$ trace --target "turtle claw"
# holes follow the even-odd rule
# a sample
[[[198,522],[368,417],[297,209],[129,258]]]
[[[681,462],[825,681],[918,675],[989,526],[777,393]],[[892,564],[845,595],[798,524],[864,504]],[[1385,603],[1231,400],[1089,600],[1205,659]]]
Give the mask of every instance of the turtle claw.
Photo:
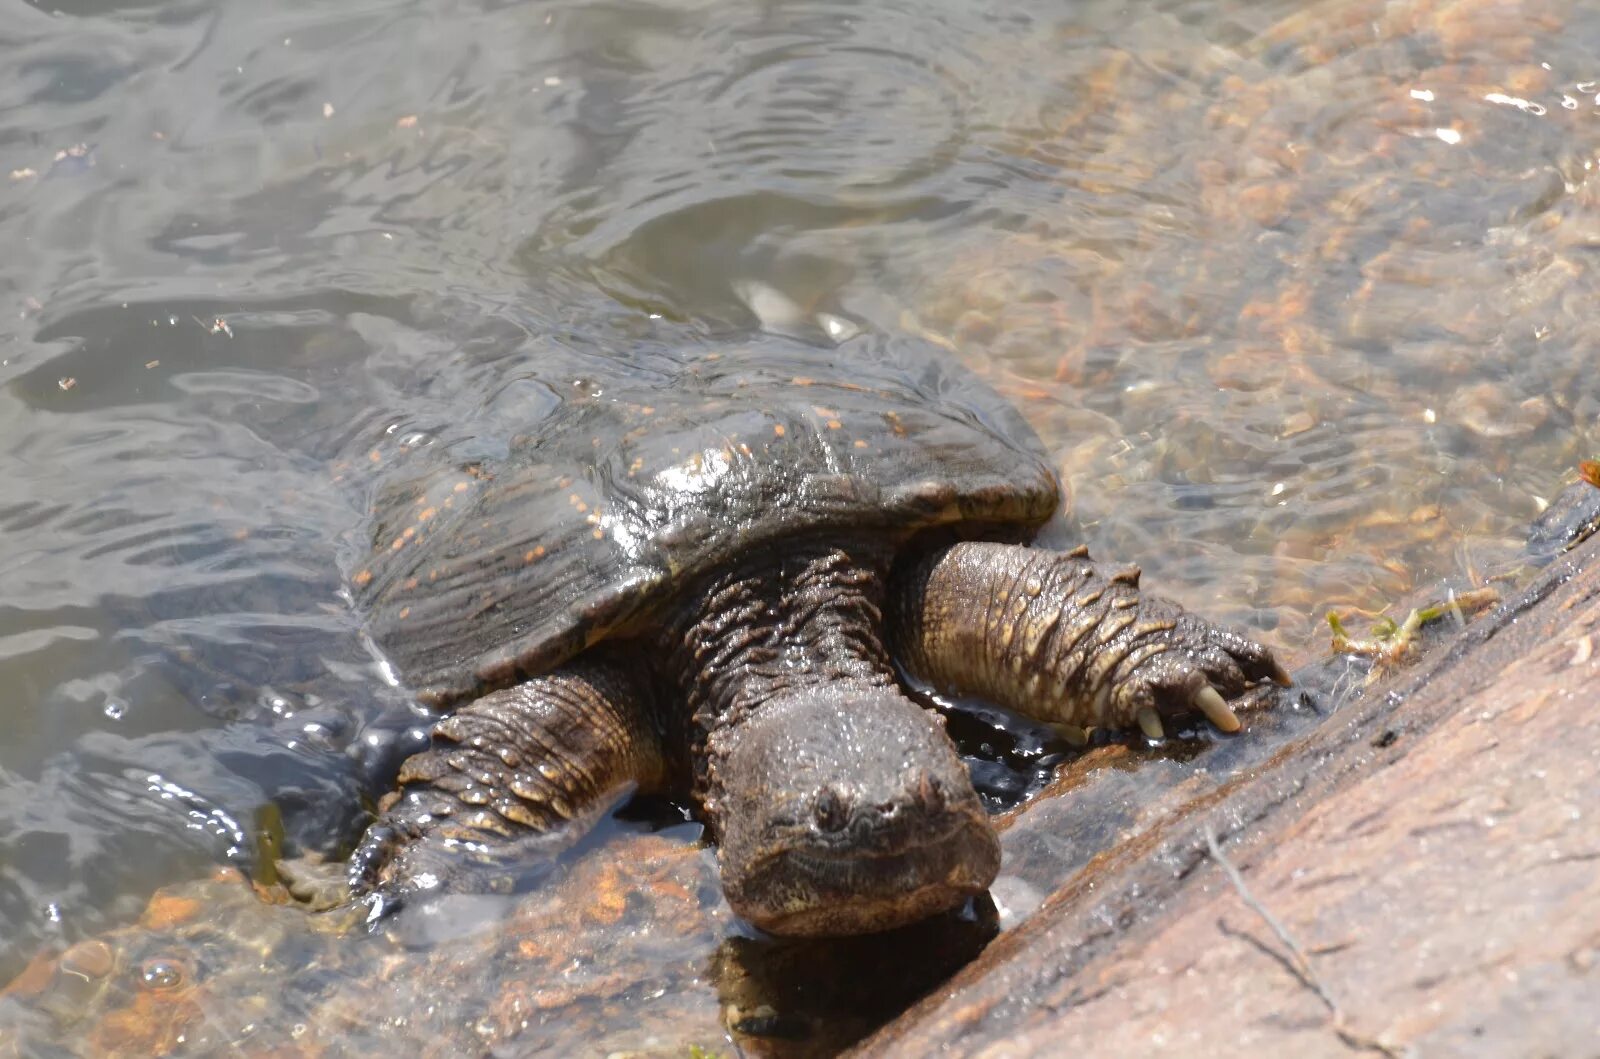
[[[1164,727],[1161,719],[1155,708],[1147,706],[1139,710],[1137,716],[1137,722],[1144,735],[1152,741],[1158,741],[1164,739],[1165,735]]]
[[[1073,724],[1061,723],[1051,723],[1050,727],[1066,742],[1075,748],[1082,749],[1089,745],[1095,729]]]
[[[1219,692],[1209,684],[1202,684],[1195,692],[1192,698],[1193,705],[1200,712],[1219,730],[1227,733],[1238,732],[1242,726],[1238,717]],[[1144,727],[1143,714],[1149,710],[1141,711],[1141,726]]]
[[[1282,687],[1290,687],[1293,683],[1291,675],[1275,658],[1269,656],[1267,675],[1273,682]]]

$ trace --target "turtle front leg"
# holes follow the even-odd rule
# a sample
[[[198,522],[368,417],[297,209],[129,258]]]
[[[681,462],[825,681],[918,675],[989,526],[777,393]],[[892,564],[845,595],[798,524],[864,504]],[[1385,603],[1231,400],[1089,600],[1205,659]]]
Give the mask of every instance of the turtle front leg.
[[[1269,679],[1287,685],[1290,680],[1267,648],[1237,633],[1210,625],[1169,601],[1139,595],[1137,567],[1112,568],[1091,561],[1085,548],[1063,553],[998,543],[964,542],[903,558],[892,573],[888,628],[894,652],[908,670],[942,689],[969,693],[1036,719],[1086,728],[1139,726],[1150,738],[1162,737],[1162,717],[1200,712],[1222,731],[1237,731],[1241,724],[1226,700],[1252,683]]]
[[[506,888],[520,863],[544,861],[576,840],[600,814],[632,790],[664,790],[668,771],[650,689],[616,661],[576,661],[552,673],[475,700],[435,726],[433,747],[408,759],[400,769],[400,789],[383,800],[381,814],[350,859],[350,889],[395,898],[424,890],[480,891]]]

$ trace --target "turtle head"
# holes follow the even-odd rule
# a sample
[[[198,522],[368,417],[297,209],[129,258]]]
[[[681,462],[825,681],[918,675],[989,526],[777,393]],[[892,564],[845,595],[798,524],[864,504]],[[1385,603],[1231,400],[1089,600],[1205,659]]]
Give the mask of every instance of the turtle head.
[[[1001,861],[998,839],[940,719],[891,688],[823,684],[775,699],[716,734],[707,815],[718,834],[723,888],[734,911],[764,930],[783,935],[819,936],[858,934],[894,928],[949,909],[990,886]]]

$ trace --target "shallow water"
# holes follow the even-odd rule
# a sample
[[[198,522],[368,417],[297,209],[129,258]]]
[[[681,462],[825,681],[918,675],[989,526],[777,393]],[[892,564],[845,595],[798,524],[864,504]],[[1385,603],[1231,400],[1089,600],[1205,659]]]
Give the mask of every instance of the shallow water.
[[[1325,648],[1325,611],[1373,612],[1446,576],[1467,583],[1518,548],[1525,524],[1600,444],[1593,247],[1600,245],[1600,11],[1582,3],[1498,0],[1254,2],[1048,3],[422,3],[70,2],[42,10],[11,0],[0,23],[0,308],[0,886],[0,982],[34,957],[138,916],[155,887],[253,861],[265,842],[338,851],[424,720],[384,677],[341,588],[362,548],[368,494],[387,468],[420,444],[492,456],[522,419],[661,368],[679,348],[710,348],[765,324],[824,345],[828,327],[924,335],[1013,400],[1045,441],[1073,498],[1070,531],[1102,554],[1143,562],[1148,584],[1305,658]],[[1000,794],[1038,786],[1039,735],[1002,731],[986,751],[978,723],[969,749]],[[705,960],[716,918],[670,959]]]

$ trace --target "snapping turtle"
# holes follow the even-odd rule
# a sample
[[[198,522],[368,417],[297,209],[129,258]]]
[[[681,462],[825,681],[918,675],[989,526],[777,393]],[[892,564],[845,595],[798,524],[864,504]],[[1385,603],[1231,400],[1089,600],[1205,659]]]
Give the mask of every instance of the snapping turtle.
[[[829,350],[766,335],[737,348],[682,356],[665,378],[570,399],[511,439],[498,459],[458,464],[446,454],[378,493],[372,549],[351,580],[375,641],[425,703],[456,710],[437,725],[431,748],[409,759],[349,866],[351,883],[379,898],[503,882],[505,867],[572,837],[626,791],[684,792],[718,844],[723,886],[732,909],[767,931],[798,936],[886,930],[947,908],[986,888],[999,868],[998,839],[939,718],[907,697],[900,673],[1066,726],[1134,726],[1159,736],[1163,717],[1199,712],[1224,731],[1240,727],[1226,700],[1253,682],[1288,679],[1265,647],[1138,592],[1138,568],[1098,566],[1083,549],[1061,553],[1021,544],[1058,511],[1059,484],[1018,412],[918,340],[867,335]]]

